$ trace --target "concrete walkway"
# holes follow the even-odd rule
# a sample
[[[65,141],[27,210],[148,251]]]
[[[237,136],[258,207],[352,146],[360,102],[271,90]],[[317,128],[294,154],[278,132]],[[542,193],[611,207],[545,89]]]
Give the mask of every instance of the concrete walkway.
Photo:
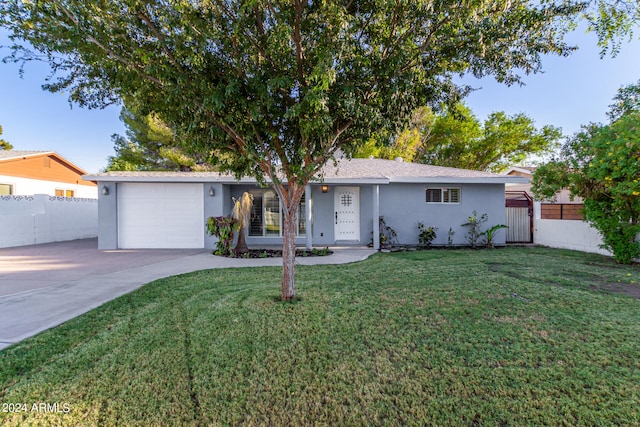
[[[242,267],[281,266],[282,258],[246,259],[233,259],[215,256],[201,250],[146,250],[98,251],[95,238],[78,241],[0,249],[0,350],[31,336],[71,319],[154,280],[170,276],[206,269]],[[331,264],[341,264],[364,260],[376,251],[360,247],[332,248],[334,254],[323,257],[299,257],[296,262],[300,265]]]

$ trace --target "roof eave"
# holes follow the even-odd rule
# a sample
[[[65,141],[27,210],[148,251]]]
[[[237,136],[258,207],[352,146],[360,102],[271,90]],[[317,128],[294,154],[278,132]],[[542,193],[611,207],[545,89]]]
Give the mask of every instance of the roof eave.
[[[502,176],[488,177],[450,177],[442,176],[440,177],[390,177],[389,179],[390,183],[414,183],[427,184],[432,183],[453,184],[462,183],[485,184],[502,184],[511,183],[524,184],[529,183],[530,179],[521,177]]]
[[[181,183],[185,182],[194,183],[256,183],[257,181],[253,178],[243,178],[239,181],[232,177],[198,176],[124,176],[102,175],[101,174],[95,175],[87,174],[82,177],[84,181],[107,182],[134,182],[141,183],[145,182],[160,183]]]

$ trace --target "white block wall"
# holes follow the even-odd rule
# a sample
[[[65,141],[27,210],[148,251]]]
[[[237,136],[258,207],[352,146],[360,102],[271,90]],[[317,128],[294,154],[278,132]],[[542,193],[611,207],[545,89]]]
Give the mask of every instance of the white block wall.
[[[596,253],[611,256],[610,252],[600,247],[602,240],[600,233],[586,222],[574,220],[563,220],[541,219],[540,206],[540,202],[534,203],[534,243],[537,244],[550,247],[577,250],[585,252]]]
[[[96,237],[98,232],[98,206],[97,199],[69,198],[53,197],[46,195],[36,195],[34,196],[0,196],[0,247],[11,247]]]
[[[14,195],[26,195],[31,196],[35,194],[46,194],[54,197],[56,189],[69,190],[73,190],[76,198],[98,198],[98,188],[94,186],[40,180],[0,175],[0,183],[13,185]]]

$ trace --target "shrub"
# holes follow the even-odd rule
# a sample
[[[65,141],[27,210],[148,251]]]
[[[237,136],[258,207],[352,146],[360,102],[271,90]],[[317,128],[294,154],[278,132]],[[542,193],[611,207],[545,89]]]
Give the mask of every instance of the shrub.
[[[395,230],[389,226],[387,226],[383,216],[379,217],[379,225],[380,247],[388,247],[398,243],[397,238],[397,234]]]
[[[425,227],[424,223],[418,221],[418,228],[419,232],[418,239],[420,245],[423,246],[430,247],[432,242],[436,237],[436,232],[438,228],[433,226]]]
[[[469,227],[466,237],[469,244],[472,248],[477,248],[480,243],[482,243],[481,239],[484,234],[481,227],[488,219],[488,215],[485,213],[479,216],[478,215],[477,211],[474,210],[471,216],[468,217],[468,222],[461,225],[464,227]]]
[[[229,216],[220,216],[218,217],[209,217],[206,225],[208,234],[217,238],[216,249],[213,253],[217,255],[230,256],[233,254],[231,248],[234,238],[234,232],[239,230],[239,222],[235,219]]]

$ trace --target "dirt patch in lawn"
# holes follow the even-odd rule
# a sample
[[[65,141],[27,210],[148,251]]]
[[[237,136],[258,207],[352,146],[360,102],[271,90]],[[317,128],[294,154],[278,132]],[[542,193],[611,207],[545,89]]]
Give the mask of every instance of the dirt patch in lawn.
[[[640,299],[640,285],[636,284],[632,284],[612,282],[613,283],[606,283],[598,286],[594,285],[591,286],[591,289],[610,293],[623,295],[637,299]]]

